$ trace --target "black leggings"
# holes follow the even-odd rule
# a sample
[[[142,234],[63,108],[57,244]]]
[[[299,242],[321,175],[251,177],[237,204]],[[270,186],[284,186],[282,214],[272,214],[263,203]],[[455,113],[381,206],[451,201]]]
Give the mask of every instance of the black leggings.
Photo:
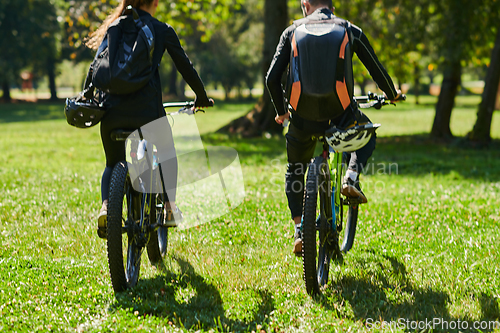
[[[114,129],[135,130],[157,119],[159,117],[130,116],[125,116],[117,112],[109,112],[101,122],[100,133],[101,131],[101,138],[106,157],[106,167],[103,173],[101,183],[101,196],[103,201],[109,199],[109,184],[113,168],[118,162],[126,160],[125,141],[112,141],[110,134]],[[175,201],[178,167],[177,158],[170,158],[166,161],[160,161],[162,165],[162,170],[168,170],[168,176],[164,179],[166,191],[168,189],[168,201]],[[156,145],[159,155],[169,154],[175,156],[175,149],[170,125],[164,120],[167,118],[162,118],[162,130],[158,137],[153,143]]]
[[[292,219],[295,217],[302,216],[304,189],[304,178],[306,170],[314,154],[317,140],[313,138],[323,135],[326,130],[335,124],[339,128],[345,128],[354,122],[354,114],[350,111],[346,111],[339,117],[331,121],[321,122],[314,122],[301,119],[300,123],[292,118],[286,138],[288,165],[286,176],[286,181],[285,190]],[[366,145],[360,149],[350,154],[349,164],[348,168],[356,171],[360,174],[375,149],[376,139],[375,133]],[[359,123],[370,122],[369,118],[360,111],[356,111],[356,117]]]

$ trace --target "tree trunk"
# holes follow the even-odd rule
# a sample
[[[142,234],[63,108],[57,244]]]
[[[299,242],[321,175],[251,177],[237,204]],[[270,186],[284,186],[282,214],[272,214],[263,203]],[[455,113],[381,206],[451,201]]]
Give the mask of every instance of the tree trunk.
[[[415,63],[414,72],[414,93],[417,106],[419,103],[420,84],[420,68],[417,63],[416,65]]]
[[[169,78],[169,92],[168,90],[169,95],[174,95],[172,96],[178,97],[177,82],[178,73],[177,69],[173,63],[172,62],[172,66]]]
[[[500,85],[499,85],[496,101],[495,111],[496,110],[500,110]]]
[[[366,95],[366,86],[368,82],[369,81],[365,78],[363,78],[359,84],[360,88],[360,94],[362,95]]]
[[[460,61],[458,60],[453,62],[444,64],[444,69],[443,73],[444,75],[441,89],[436,106],[436,112],[431,132],[431,137],[439,139],[449,139],[453,138],[450,128],[450,123],[451,115],[454,105],[454,101],[460,84],[461,76],[461,68]]]
[[[274,121],[276,114],[269,92],[266,87],[265,82],[263,82],[264,90],[262,96],[252,110],[244,116],[233,121],[219,131],[227,131],[231,133],[239,133],[245,136],[258,136],[265,132],[282,133],[282,127]],[[273,0],[271,1],[265,1],[264,16],[264,43],[262,67],[262,77],[264,81],[282,32],[288,25],[287,0]]]
[[[491,54],[490,65],[489,65],[485,81],[485,85],[481,102],[478,109],[476,122],[472,130],[468,135],[468,139],[472,141],[478,141],[482,143],[487,143],[491,141],[491,134],[490,136],[493,112],[495,108],[495,103],[497,98],[497,94],[499,90],[500,78],[500,28],[497,33],[494,47]]]
[[[47,64],[47,71],[49,82],[50,93],[51,95],[50,100],[53,101],[58,101],[57,92],[55,78],[56,77],[55,72],[55,62],[53,58],[49,57]]]
[[[181,101],[186,99],[185,93],[185,89],[186,83],[183,78],[180,83],[180,88],[178,94],[178,99],[181,100]]]
[[[10,94],[10,86],[8,82],[6,81],[4,81],[2,85],[3,95],[2,99],[3,97],[4,102],[10,103],[12,100]]]

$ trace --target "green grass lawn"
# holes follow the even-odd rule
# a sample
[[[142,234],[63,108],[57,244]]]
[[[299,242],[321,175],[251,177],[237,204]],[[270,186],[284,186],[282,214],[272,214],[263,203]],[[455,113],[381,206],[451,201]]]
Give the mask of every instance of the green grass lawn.
[[[329,283],[321,297],[313,299],[306,294],[302,276],[302,262],[291,253],[293,231],[284,194],[285,142],[280,137],[245,139],[211,133],[231,119],[245,113],[252,103],[218,103],[205,114],[196,115],[205,143],[235,147],[242,163],[246,194],[243,204],[218,220],[191,229],[171,231],[165,272],[155,270],[144,255],[138,287],[114,297],[109,277],[105,243],[96,236],[96,218],[100,203],[100,179],[105,162],[98,129],[79,130],[68,126],[63,118],[61,104],[30,104],[0,105],[0,313],[0,331],[28,332],[37,331],[118,332],[135,331],[158,332],[170,331],[237,332],[368,331],[376,321],[393,322],[393,331],[420,331],[426,321],[441,321],[433,331],[476,331],[472,325],[483,325],[483,332],[495,331],[489,322],[500,321],[500,153],[500,115],[494,114],[492,136],[496,139],[488,149],[469,148],[460,140],[450,145],[437,145],[426,139],[433,120],[433,98],[425,97],[417,107],[410,96],[408,102],[367,112],[374,122],[382,123],[376,150],[361,184],[370,202],[361,209],[354,248],[346,255],[343,266],[333,265]],[[450,128],[455,135],[465,135],[474,125],[478,98],[459,96]],[[389,331],[374,324],[374,331]]]

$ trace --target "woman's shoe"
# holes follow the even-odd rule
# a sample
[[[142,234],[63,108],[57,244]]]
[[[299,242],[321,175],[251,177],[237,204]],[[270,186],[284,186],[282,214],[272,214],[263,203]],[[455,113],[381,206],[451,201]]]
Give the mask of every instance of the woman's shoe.
[[[183,221],[183,217],[182,213],[178,207],[177,206],[174,212],[172,209],[166,209],[166,217],[164,222],[164,226],[169,227],[176,227]]]
[[[100,212],[98,216],[98,226],[97,233],[100,238],[105,239],[107,238],[107,201],[104,201],[101,208]]]

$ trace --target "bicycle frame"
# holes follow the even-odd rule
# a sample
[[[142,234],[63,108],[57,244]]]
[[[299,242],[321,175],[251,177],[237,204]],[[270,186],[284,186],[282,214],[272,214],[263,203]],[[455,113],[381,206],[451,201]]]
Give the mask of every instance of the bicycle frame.
[[[330,175],[330,180],[331,186],[329,186],[331,201],[332,219],[331,224],[334,232],[339,232],[342,230],[343,216],[343,200],[341,196],[342,181],[342,177],[344,169],[343,152],[336,152],[330,147],[326,141],[323,141],[323,150],[322,155],[325,161],[327,161]]]
[[[348,130],[332,129],[324,134],[314,138],[323,143],[322,155],[313,158],[307,172],[307,180],[304,193],[304,202],[302,220],[302,251],[304,279],[307,292],[312,295],[321,293],[321,287],[327,285],[331,259],[343,262],[343,253],[347,253],[353,247],[360,204],[366,202],[365,198],[349,195],[342,195],[344,177],[349,159],[348,151],[357,150],[365,141],[357,142],[357,145],[342,145],[350,140],[359,138],[357,134],[370,135],[381,125],[377,124],[363,125]],[[372,103],[368,103],[367,107],[379,108],[384,105],[392,104],[385,101],[385,97],[369,94],[369,96],[358,98],[358,102],[376,100]],[[365,136],[361,138],[369,141],[371,137]],[[346,141],[342,142],[348,135],[353,135]],[[401,95],[400,99],[405,99],[405,95]],[[371,131],[364,134],[360,131]],[[344,206],[348,206],[345,213]]]
[[[130,194],[131,196],[138,195],[140,199],[140,211],[139,224],[138,226],[141,232],[135,235],[134,230],[129,230],[130,225],[125,226],[126,230],[131,232],[129,235],[129,240],[132,235],[141,237],[137,239],[137,243],[141,248],[141,255],[149,240],[151,224],[150,217],[151,201],[153,196],[145,191],[142,177],[139,177],[138,180],[143,191],[139,192],[133,193],[134,189],[133,188]],[[142,159],[138,159],[138,153],[140,141],[133,140],[131,144],[131,151],[130,155],[132,159],[133,164],[141,165],[147,163],[147,166],[152,165],[150,159],[149,154],[145,153]],[[147,188],[152,188],[153,184],[153,177],[152,174],[148,177],[149,187]],[[145,152],[153,148],[152,144],[146,143],[146,147]],[[139,133],[141,140],[143,137],[141,131],[139,129]],[[133,225],[135,229],[136,217],[134,217]]]

